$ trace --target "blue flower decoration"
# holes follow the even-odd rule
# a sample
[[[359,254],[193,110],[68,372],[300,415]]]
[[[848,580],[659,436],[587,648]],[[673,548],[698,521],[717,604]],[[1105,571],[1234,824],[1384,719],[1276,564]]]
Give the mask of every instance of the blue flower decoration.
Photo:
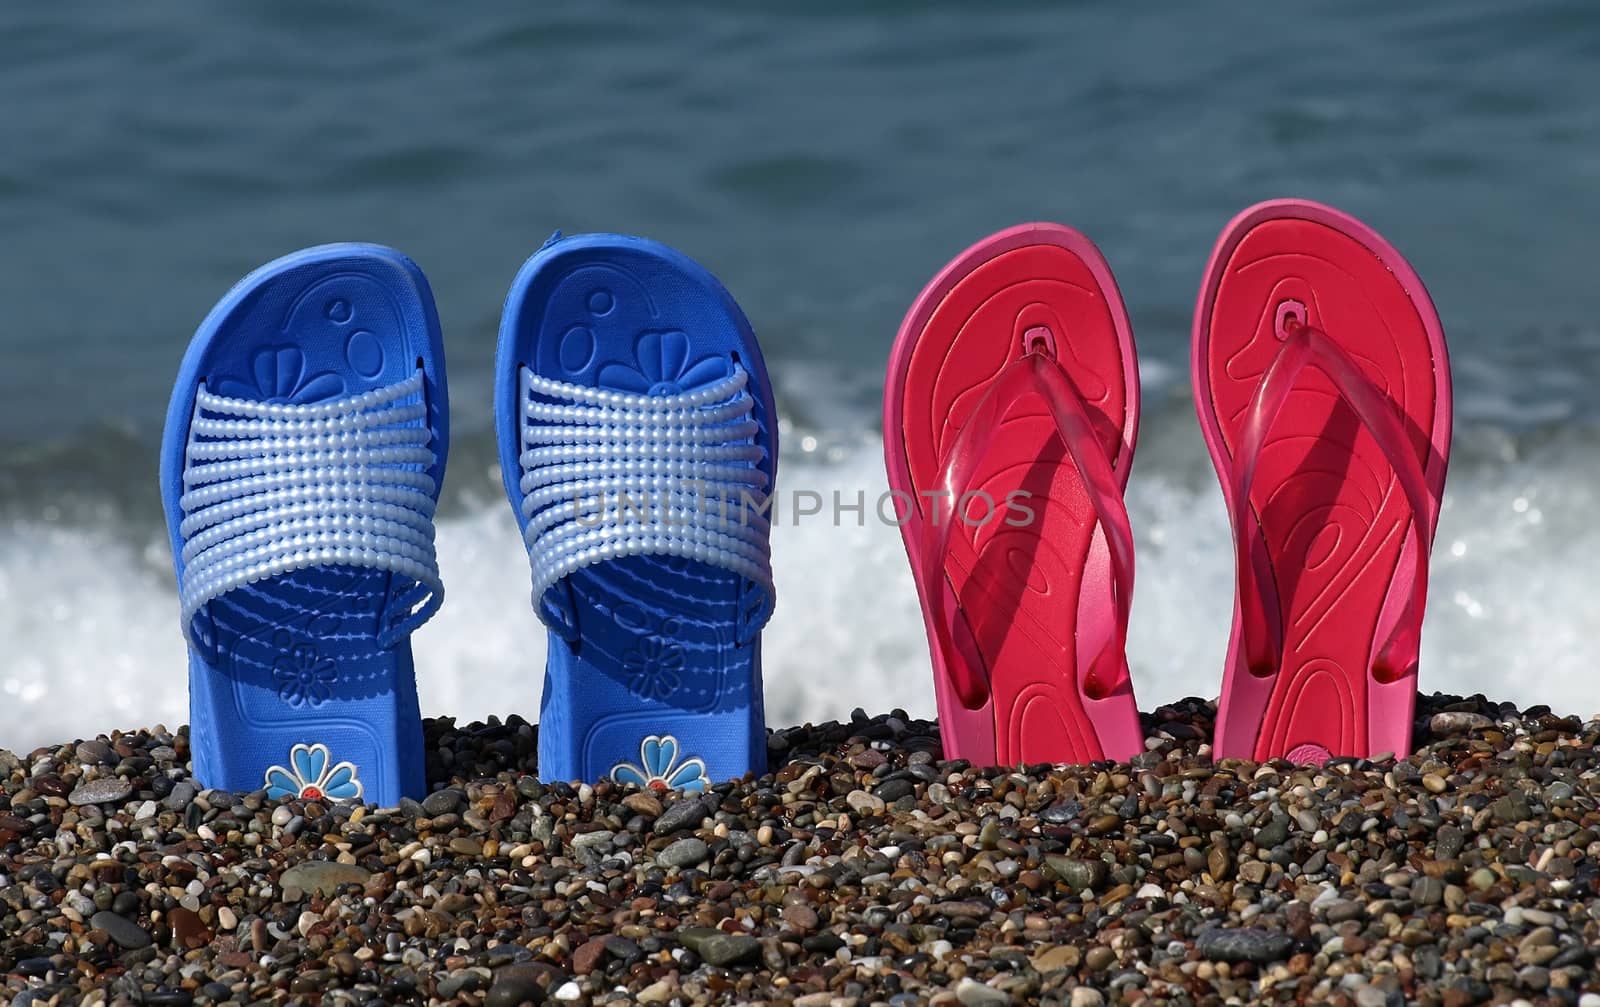
[[[685,655],[682,647],[658,636],[647,636],[640,640],[636,648],[623,657],[623,666],[630,678],[629,687],[634,693],[642,698],[661,701],[670,697],[681,685],[680,675],[685,665]]]
[[[252,359],[252,381],[224,377],[218,381],[216,393],[229,397],[259,402],[305,404],[337,397],[345,392],[344,378],[332,372],[322,372],[308,375],[305,354],[296,346],[277,346],[260,349]]]
[[[657,789],[674,789],[703,791],[710,787],[703,760],[695,756],[678,763],[679,743],[672,735],[651,735],[642,740],[640,752],[640,763],[619,762],[611,770],[612,780]]]
[[[273,673],[279,687],[279,697],[285,702],[296,707],[308,704],[314,707],[319,706],[330,697],[330,686],[337,678],[337,664],[332,660],[324,657],[310,644],[301,643],[293,646],[289,654],[278,658],[273,664]]]
[[[692,362],[689,358],[689,337],[681,330],[649,331],[640,336],[636,345],[636,364],[609,363],[601,368],[598,375],[601,384],[606,387],[654,396],[669,396],[692,390],[728,376],[730,372],[727,360],[718,356],[706,356]]]
[[[326,744],[296,744],[291,750],[288,767],[274,765],[265,772],[265,782],[269,799],[283,799],[287,798],[349,800],[358,799],[364,793],[355,765],[345,760],[330,766],[331,756]]]

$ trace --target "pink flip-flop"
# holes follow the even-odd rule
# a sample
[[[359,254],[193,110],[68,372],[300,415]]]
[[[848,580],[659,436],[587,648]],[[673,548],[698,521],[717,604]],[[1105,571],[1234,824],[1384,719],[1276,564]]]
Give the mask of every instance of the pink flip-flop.
[[[886,465],[930,640],[939,715],[947,755],[985,765],[1126,759],[1142,749],[1142,734],[1124,653],[1133,578],[1133,539],[1122,497],[1135,447],[1139,407],[1138,370],[1129,321],[1110,269],[1088,238],[1060,224],[1028,224],[1002,231],[969,248],[941,271],[917,298],[900,328],[886,377],[884,422]]]
[[[1318,763],[1334,757],[1409,753],[1429,555],[1445,478],[1451,431],[1451,385],[1445,341],[1438,315],[1420,279],[1396,250],[1373,230],[1342,212],[1309,201],[1280,199],[1250,208],[1231,221],[1216,245],[1199,294],[1193,329],[1193,387],[1199,419],[1220,479],[1234,530],[1238,589],[1215,736],[1214,755]]]

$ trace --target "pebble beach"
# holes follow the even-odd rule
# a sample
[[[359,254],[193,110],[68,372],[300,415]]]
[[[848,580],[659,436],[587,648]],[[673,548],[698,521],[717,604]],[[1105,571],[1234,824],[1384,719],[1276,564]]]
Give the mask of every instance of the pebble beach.
[[[937,725],[897,713],[772,732],[769,775],[692,794],[536,782],[536,727],[516,717],[464,726],[427,721],[429,796],[392,810],[199,790],[188,774],[187,733],[159,727],[0,757],[0,981],[9,1004],[467,1004],[574,1003],[876,1005],[1331,1003],[1349,1005],[1520,1003],[1600,1006],[1593,950],[1600,942],[1600,722],[1458,696],[1419,697],[1416,752],[1408,759],[1340,760],[1321,768],[1210,758],[1213,703],[1190,699],[1143,715],[1148,749],[1129,764],[981,769],[941,759]]]

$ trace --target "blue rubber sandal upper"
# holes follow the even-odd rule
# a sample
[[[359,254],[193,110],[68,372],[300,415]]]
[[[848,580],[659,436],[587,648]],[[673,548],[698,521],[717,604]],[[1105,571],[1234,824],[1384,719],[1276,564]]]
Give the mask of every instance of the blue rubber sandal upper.
[[[424,791],[421,727],[408,639],[384,632],[415,593],[415,584],[383,570],[354,565],[327,564],[293,571],[230,590],[203,607],[190,630],[191,743],[196,777],[204,786],[246,791],[267,788],[272,796],[310,795],[367,800],[389,805]],[[161,453],[161,488],[178,580],[184,583],[183,478],[197,391],[260,403],[326,403],[397,384],[421,371],[432,464],[416,466],[431,480],[434,501],[443,478],[448,445],[447,391],[439,321],[427,282],[415,264],[398,252],[375,245],[343,244],[306,249],[274,261],[247,276],[221,300],[200,326],[182,362],[167,417]]]
[[[726,568],[667,555],[627,555],[570,573],[534,603],[549,629],[547,669],[540,719],[539,772],[544,780],[616,780],[697,790],[765,767],[758,632],[771,598],[752,605],[752,584]],[[597,234],[553,239],[524,265],[511,288],[502,321],[496,369],[496,421],[502,478],[521,530],[527,527],[521,484],[522,366],[551,381],[641,395],[689,391],[726,377],[735,363],[747,372],[763,459],[757,463],[769,489],[776,474],[776,413],[762,355],[748,321],[726,290],[704,268],[670,247],[637,237]]]

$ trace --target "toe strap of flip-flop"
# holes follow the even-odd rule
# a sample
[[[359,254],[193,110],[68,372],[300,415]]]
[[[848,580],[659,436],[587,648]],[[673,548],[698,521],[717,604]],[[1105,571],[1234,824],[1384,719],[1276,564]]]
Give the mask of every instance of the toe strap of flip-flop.
[[[579,640],[578,614],[569,577],[585,567],[630,556],[662,556],[703,562],[738,574],[734,635],[741,646],[752,641],[773,613],[775,598],[770,562],[769,479],[761,464],[766,458],[746,371],[732,364],[726,377],[696,389],[664,395],[643,395],[560,382],[521,368],[521,489],[525,539],[531,561],[535,610],[548,627],[570,643]]]
[[[1289,328],[1278,351],[1260,379],[1240,427],[1231,480],[1231,520],[1234,534],[1245,659],[1250,672],[1260,678],[1276,674],[1283,655],[1284,632],[1269,593],[1271,586],[1256,572],[1259,537],[1249,500],[1251,489],[1268,433],[1305,367],[1314,367],[1326,375],[1382,451],[1409,503],[1410,540],[1416,553],[1415,573],[1406,603],[1387,638],[1374,652],[1372,674],[1381,682],[1393,682],[1414,672],[1419,657],[1421,613],[1425,602],[1433,500],[1416,453],[1388,394],[1364,375],[1358,364],[1321,330],[1303,324]]]
[[[390,575],[376,634],[381,646],[393,646],[434,614],[444,598],[435,555],[433,518],[437,488],[430,473],[435,463],[423,372],[418,371],[405,380],[360,394],[308,404],[254,402],[197,390],[183,467],[180,602],[183,631],[193,646],[204,651],[213,641],[205,606],[226,593],[272,577],[314,567],[339,566],[385,571]]]
[[[1091,698],[1104,698],[1126,681],[1125,649],[1134,578],[1134,541],[1121,489],[1081,397],[1056,361],[1037,349],[1012,362],[995,378],[945,452],[940,488],[931,494],[930,532],[923,537],[923,569],[938,572],[938,581],[928,593],[931,621],[958,697],[969,709],[981,706],[989,697],[989,673],[945,573],[954,527],[971,496],[980,463],[1000,433],[1000,418],[1021,394],[1034,393],[1045,403],[1062,444],[1077,470],[1108,544],[1116,610],[1110,634],[1095,650],[1081,688]]]

